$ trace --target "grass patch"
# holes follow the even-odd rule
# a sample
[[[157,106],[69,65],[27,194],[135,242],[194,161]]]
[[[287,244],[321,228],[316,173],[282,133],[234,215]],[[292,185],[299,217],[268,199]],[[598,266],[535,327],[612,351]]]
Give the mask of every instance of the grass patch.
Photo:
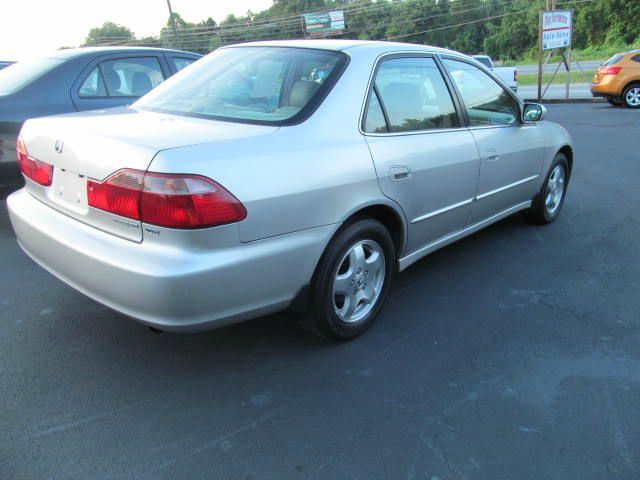
[[[640,45],[630,45],[619,46],[593,46],[583,49],[572,49],[572,61],[583,61],[607,59],[617,53],[634,49],[640,47]],[[538,63],[537,48],[528,52],[519,59],[506,59],[503,63],[504,66],[526,65],[533,65]],[[562,61],[562,57],[558,54],[551,57],[550,62],[555,63]],[[543,59],[546,58],[546,52],[543,52]]]
[[[589,83],[592,79],[594,74],[594,70],[585,70],[584,76],[581,70],[575,70],[571,72],[571,83]],[[537,85],[537,73],[532,74],[518,74],[518,86],[526,86]],[[564,84],[566,80],[566,72],[560,70],[556,75],[552,83],[553,84]],[[543,73],[543,86],[548,84],[554,74],[551,73]]]

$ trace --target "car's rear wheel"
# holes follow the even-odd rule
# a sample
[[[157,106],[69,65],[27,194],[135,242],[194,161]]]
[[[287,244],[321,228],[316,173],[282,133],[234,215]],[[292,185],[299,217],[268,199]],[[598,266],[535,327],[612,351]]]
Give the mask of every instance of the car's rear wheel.
[[[311,331],[331,339],[340,340],[347,340],[357,337],[370,327],[380,310],[388,292],[394,267],[395,250],[392,239],[387,229],[378,221],[368,218],[362,218],[343,228],[334,238],[325,252],[318,266],[312,282],[310,294],[310,309],[303,322]]]
[[[606,99],[609,104],[613,106],[621,106],[622,104],[622,102],[620,98],[616,97],[609,97]]]
[[[541,225],[553,222],[559,214],[564,204],[569,177],[569,170],[567,158],[563,153],[558,153],[553,161],[540,191],[536,197],[531,208],[525,212],[525,216],[530,222]]]
[[[622,96],[622,101],[625,106],[629,108],[640,108],[640,84],[636,83],[628,86],[625,89]]]

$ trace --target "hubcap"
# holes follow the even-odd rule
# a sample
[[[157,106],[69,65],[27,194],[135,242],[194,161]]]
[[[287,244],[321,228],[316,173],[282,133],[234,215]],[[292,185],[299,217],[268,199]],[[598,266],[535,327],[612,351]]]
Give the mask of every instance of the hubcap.
[[[632,106],[639,106],[640,104],[640,87],[635,87],[628,90],[625,98],[628,104]]]
[[[553,170],[549,178],[547,185],[545,201],[545,207],[549,215],[554,215],[559,208],[564,194],[565,178],[565,173],[564,169],[561,165],[557,165]]]
[[[334,276],[332,292],[334,311],[341,320],[347,323],[354,323],[364,318],[374,307],[382,289],[385,277],[385,259],[383,249],[374,240],[362,240],[351,247],[340,261]]]

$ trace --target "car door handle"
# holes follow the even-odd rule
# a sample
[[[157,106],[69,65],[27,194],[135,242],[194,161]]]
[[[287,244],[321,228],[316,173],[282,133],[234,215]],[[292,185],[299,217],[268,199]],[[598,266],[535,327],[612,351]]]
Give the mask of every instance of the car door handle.
[[[389,173],[390,179],[393,181],[401,181],[410,178],[411,174],[411,170],[405,166],[391,166]]]
[[[498,161],[500,157],[496,150],[487,150],[485,153],[485,160],[488,162],[493,162]]]

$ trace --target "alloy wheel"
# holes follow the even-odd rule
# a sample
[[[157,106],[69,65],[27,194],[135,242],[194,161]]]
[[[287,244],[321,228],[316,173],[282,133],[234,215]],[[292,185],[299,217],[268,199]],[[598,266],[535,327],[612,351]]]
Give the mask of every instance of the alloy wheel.
[[[549,178],[547,185],[545,199],[545,208],[548,214],[551,216],[555,215],[559,208],[564,194],[565,182],[565,170],[561,165],[557,165],[553,170]]]
[[[627,104],[633,107],[637,107],[640,106],[640,87],[634,87],[629,89],[628,89],[625,95],[625,99]]]
[[[372,240],[361,240],[352,246],[344,255],[338,264],[333,281],[332,294],[334,311],[341,321],[348,323],[355,323],[365,318],[374,307],[381,293],[385,279],[385,260],[384,251],[378,243]]]

